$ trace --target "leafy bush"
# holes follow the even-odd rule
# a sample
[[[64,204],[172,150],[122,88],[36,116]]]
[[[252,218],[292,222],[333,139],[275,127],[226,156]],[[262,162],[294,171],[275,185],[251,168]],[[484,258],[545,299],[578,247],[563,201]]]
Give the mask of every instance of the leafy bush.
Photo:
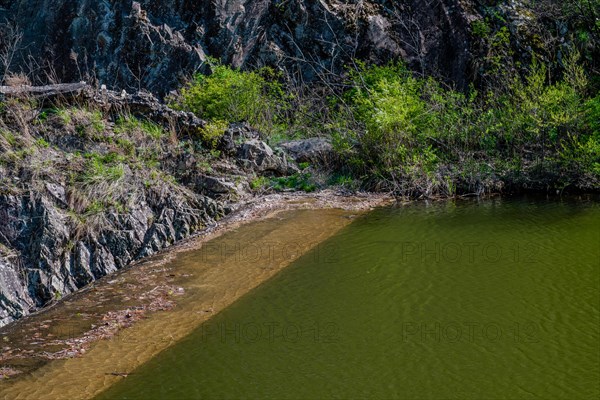
[[[267,177],[263,176],[259,176],[261,177],[257,177],[250,182],[250,186],[252,190],[258,190],[266,187],[270,185],[270,181]]]
[[[586,102],[585,98],[588,82],[577,53],[566,56],[564,80],[550,84],[545,66],[534,61],[528,75],[523,78],[511,78],[500,90],[479,94],[472,89],[468,95],[445,88],[433,79],[415,78],[403,65],[369,66],[362,64],[349,74],[348,89],[337,104],[340,113],[333,132],[334,147],[343,154],[355,176],[361,177],[369,188],[392,190],[404,194],[452,194],[459,190],[477,190],[495,180],[530,174],[541,185],[564,187],[564,181],[572,182],[583,174],[596,187],[600,179],[598,133],[600,108],[597,97]]]
[[[481,20],[476,20],[472,22],[471,27],[473,34],[477,37],[482,38],[486,38],[491,33],[491,29],[489,25],[485,21]]]
[[[182,89],[180,98],[175,102],[177,107],[193,112],[199,116],[212,122],[222,121],[233,122],[246,121],[266,133],[273,133],[281,122],[282,116],[288,107],[287,101],[282,86],[278,81],[273,70],[266,68],[251,72],[247,72],[232,68],[211,60],[210,65],[212,72],[209,76],[199,74]]]
[[[228,123],[226,121],[218,120],[215,120],[208,122],[204,128],[202,128],[200,132],[202,140],[209,148],[214,149],[217,147],[219,141],[228,127]]]
[[[438,135],[436,124],[428,104],[423,97],[424,89],[429,82],[414,78],[402,64],[390,64],[386,66],[370,66],[360,65],[359,69],[351,73],[349,83],[351,87],[344,96],[345,103],[357,125],[341,133],[344,137],[336,139],[338,148],[347,149],[351,165],[358,168],[362,174],[374,177],[381,182],[388,181],[392,186],[401,181],[419,181],[434,171],[438,161],[436,151],[432,146],[432,138]]]
[[[284,177],[272,178],[271,185],[274,190],[281,191],[288,189],[301,190],[307,192],[311,192],[316,191],[317,187],[312,181],[312,174],[304,171],[303,172],[294,174],[290,176]]]

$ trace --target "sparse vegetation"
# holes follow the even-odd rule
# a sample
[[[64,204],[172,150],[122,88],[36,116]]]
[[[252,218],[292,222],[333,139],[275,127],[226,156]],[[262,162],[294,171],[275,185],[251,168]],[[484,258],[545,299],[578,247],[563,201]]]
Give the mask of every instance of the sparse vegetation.
[[[214,164],[222,158],[219,141],[230,122],[247,121],[276,143],[283,139],[319,135],[329,137],[344,164],[324,181],[343,188],[388,191],[405,196],[452,196],[463,193],[482,193],[489,191],[531,189],[543,190],[572,188],[598,190],[600,183],[600,100],[589,73],[584,67],[586,61],[576,49],[563,56],[563,77],[555,81],[547,64],[534,59],[523,75],[501,71],[510,51],[510,32],[502,27],[502,16],[490,13],[485,19],[473,22],[471,28],[476,36],[489,45],[486,74],[496,82],[494,90],[485,85],[479,92],[472,85],[468,92],[456,92],[433,79],[416,76],[400,62],[379,66],[355,62],[333,85],[287,86],[272,70],[240,71],[210,60],[211,75],[196,75],[171,102],[176,107],[193,112],[208,122],[195,138],[179,138],[162,125],[124,113],[116,117],[86,104],[42,108],[32,99],[9,99],[3,103],[0,127],[0,166],[5,169],[0,187],[18,191],[23,182],[43,178],[68,182],[69,210],[84,218],[111,210],[125,210],[141,196],[140,190],[148,190],[156,185],[175,186],[188,172],[188,168],[177,169],[174,160],[179,156],[197,158],[192,169],[212,174]],[[275,178],[259,176],[248,183],[253,190],[314,190],[318,187],[311,164],[301,162],[299,174]],[[20,177],[18,186],[4,177],[12,175]]]
[[[257,191],[268,187],[270,183],[270,181],[267,177],[263,176],[261,176],[253,179],[250,183],[250,185],[251,189]]]
[[[201,131],[201,138],[203,143],[210,149],[215,150],[220,139],[223,135],[228,126],[228,122],[221,120],[214,120],[207,123],[205,127]]]
[[[150,121],[144,120],[140,120],[132,116],[122,116],[117,119],[114,130],[115,134],[120,135],[132,135],[134,136],[145,135],[154,140],[159,140],[165,136],[166,134],[165,130],[160,126]]]
[[[164,159],[174,160],[179,154],[196,153],[196,146],[183,140],[178,145],[172,146],[172,136],[161,125],[126,114],[114,117],[88,104],[65,106],[59,103],[53,108],[39,109],[35,103],[28,99],[11,99],[2,112],[0,122],[0,194],[46,193],[46,183],[54,182],[64,186],[66,206],[65,214],[79,237],[110,226],[107,216],[110,212],[124,213],[149,196],[161,196],[147,193],[169,193],[190,197],[188,191],[174,175],[178,172],[173,165],[165,167]],[[211,154],[201,154],[200,159],[211,159]]]

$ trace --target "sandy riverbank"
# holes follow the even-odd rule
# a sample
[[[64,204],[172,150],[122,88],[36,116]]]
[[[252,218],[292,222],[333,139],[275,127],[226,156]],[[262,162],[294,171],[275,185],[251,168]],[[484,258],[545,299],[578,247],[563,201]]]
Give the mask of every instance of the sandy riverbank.
[[[314,194],[280,194],[261,197],[241,206],[234,214],[212,227],[158,255],[98,281],[81,291],[58,302],[53,306],[1,330],[2,350],[0,373],[7,375],[18,374],[0,383],[0,397],[8,399],[63,399],[90,398],[131,373],[135,368],[187,335],[200,325],[310,250],[319,257],[328,257],[327,250],[319,248],[320,244],[350,223],[357,214],[393,201],[386,196],[372,195],[345,196],[327,191]]]

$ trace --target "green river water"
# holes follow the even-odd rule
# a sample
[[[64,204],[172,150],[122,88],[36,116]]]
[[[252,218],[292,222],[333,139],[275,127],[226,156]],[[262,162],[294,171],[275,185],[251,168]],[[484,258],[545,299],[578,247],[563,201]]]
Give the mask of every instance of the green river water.
[[[163,352],[98,397],[102,399],[299,398],[514,399],[596,399],[600,397],[600,202],[587,199],[502,198],[480,201],[421,203],[382,209],[360,217],[341,232],[232,305],[183,340]]]

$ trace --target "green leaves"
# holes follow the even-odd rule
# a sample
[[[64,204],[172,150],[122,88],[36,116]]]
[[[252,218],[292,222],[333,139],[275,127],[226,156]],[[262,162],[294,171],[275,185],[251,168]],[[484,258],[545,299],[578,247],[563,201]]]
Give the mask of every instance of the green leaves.
[[[456,179],[464,175],[481,182],[497,173],[521,176],[524,169],[542,168],[541,172],[569,181],[579,174],[591,174],[597,183],[600,178],[600,133],[600,103],[597,97],[585,103],[585,95],[588,85],[586,74],[579,61],[579,53],[571,52],[565,59],[565,74],[563,82],[549,83],[545,65],[533,61],[529,74],[522,78],[507,77],[499,90],[479,94],[473,90],[469,96],[444,87],[433,79],[414,78],[402,65],[368,66],[362,64],[349,74],[348,89],[342,97],[346,106],[343,111],[350,114],[354,123],[338,124],[333,140],[336,149],[346,156],[347,163],[358,176],[375,177],[393,190],[409,191],[415,188],[427,191],[456,192]]]
[[[238,122],[245,121],[266,133],[271,133],[281,121],[282,116],[289,106],[282,86],[278,81],[278,76],[271,68],[264,68],[250,73],[219,64],[213,60],[210,64],[212,72],[209,76],[199,74],[182,89],[179,101],[179,107],[195,113],[200,117],[212,121]]]

